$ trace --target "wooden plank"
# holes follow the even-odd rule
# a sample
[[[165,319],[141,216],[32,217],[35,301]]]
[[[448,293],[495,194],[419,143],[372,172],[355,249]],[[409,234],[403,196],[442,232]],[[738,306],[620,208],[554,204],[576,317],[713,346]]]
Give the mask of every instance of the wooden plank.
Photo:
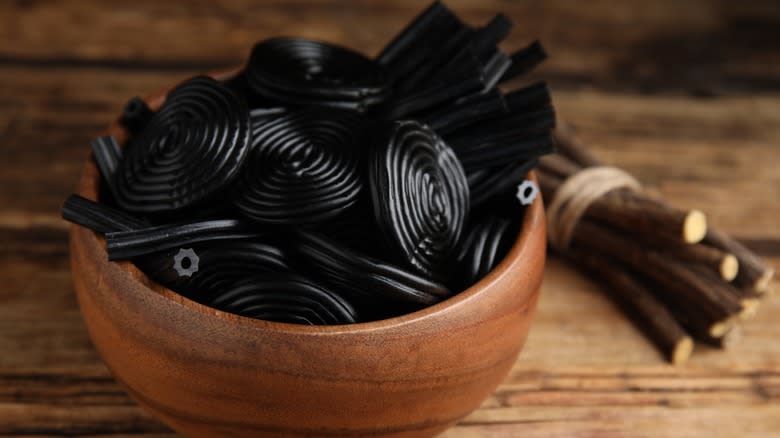
[[[628,88],[652,92],[671,89],[705,96],[727,91],[778,89],[780,85],[780,29],[777,25],[780,9],[774,1],[731,2],[722,0],[632,2],[592,1],[586,7],[564,0],[540,2],[516,2],[455,0],[447,3],[468,21],[478,25],[500,10],[518,23],[506,46],[518,48],[539,37],[553,55],[544,69],[544,75],[559,84],[587,84],[612,89]],[[112,69],[193,70],[238,62],[244,58],[255,41],[280,34],[308,36],[340,43],[374,54],[424,6],[420,2],[409,0],[379,3],[368,0],[350,2],[348,6],[336,0],[247,2],[236,0],[194,5],[184,1],[159,2],[151,0],[128,2],[90,0],[68,2],[5,2],[0,5],[0,65],[14,65],[37,69],[89,66]]]

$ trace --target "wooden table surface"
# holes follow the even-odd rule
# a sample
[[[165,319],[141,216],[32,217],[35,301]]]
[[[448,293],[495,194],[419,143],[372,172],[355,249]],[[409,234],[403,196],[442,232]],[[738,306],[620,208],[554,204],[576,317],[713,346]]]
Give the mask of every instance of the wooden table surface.
[[[284,33],[327,39],[373,53],[425,4],[410,0],[378,2],[359,0],[180,2],[154,0],[65,2],[22,0],[0,2],[0,338],[0,436],[63,436],[170,437],[174,434],[135,405],[114,382],[91,345],[77,309],[69,271],[66,224],[59,217],[60,204],[73,189],[92,138],[100,133],[129,97],[144,94],[199,71],[240,62],[256,40]],[[772,0],[744,2],[695,0],[631,1],[452,1],[448,4],[474,24],[501,10],[518,24],[509,42],[516,48],[539,36],[552,56],[536,76],[550,80],[560,117],[570,121],[605,160],[628,169],[680,206],[705,210],[711,222],[739,237],[780,270],[780,4]],[[526,346],[510,375],[485,405],[443,436],[450,438],[481,437],[661,436],[780,437],[780,299],[767,299],[756,318],[745,324],[742,342],[725,352],[698,346],[688,366],[672,368],[600,292],[599,288],[554,258],[548,264],[539,309]]]

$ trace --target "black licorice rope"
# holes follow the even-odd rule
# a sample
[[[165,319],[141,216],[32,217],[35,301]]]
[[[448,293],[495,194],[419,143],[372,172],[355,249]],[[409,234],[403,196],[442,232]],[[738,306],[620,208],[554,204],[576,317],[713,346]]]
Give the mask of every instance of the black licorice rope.
[[[306,263],[314,268],[327,282],[353,296],[361,297],[367,295],[379,302],[405,302],[423,305],[429,305],[440,301],[450,295],[449,290],[444,286],[417,274],[409,272],[392,264],[375,259],[348,248],[321,235],[313,233],[302,232],[297,235],[294,252]]]
[[[262,273],[272,273],[293,272],[287,252],[279,246],[260,240],[229,240],[207,245],[196,246],[193,252],[198,258],[197,270],[180,287],[199,302],[219,294],[224,289],[238,284],[245,278]]]
[[[459,239],[469,207],[469,195],[468,184],[462,167],[454,153],[435,132],[426,126],[414,121],[394,122],[387,138],[376,145],[369,159],[369,180],[376,222],[390,245],[403,255],[406,262],[421,273],[434,278],[440,278],[447,273],[448,257]]]
[[[383,102],[390,93],[389,83],[384,71],[380,66],[361,54],[336,45],[300,38],[274,38],[259,43],[253,48],[246,71],[246,77],[251,88],[261,96],[269,97],[286,104],[305,105],[320,105],[362,111]]]
[[[139,133],[131,139],[114,177],[117,204],[125,210],[138,213],[154,213],[178,210],[209,199],[228,185],[237,174],[249,149],[249,112],[244,102],[223,85],[208,77],[195,77],[178,86],[169,93],[162,108],[154,114]]]
[[[230,287],[207,303],[213,307],[244,316],[271,321],[315,325],[329,325],[355,323],[358,319],[357,312],[350,303],[337,294],[325,288],[321,285],[300,275],[288,273],[284,274],[268,274],[251,276]]]
[[[309,108],[280,116],[253,128],[253,149],[244,167],[236,189],[234,204],[247,217],[260,223],[292,225],[316,223],[336,216],[356,203],[362,186],[357,166],[363,122],[355,113]]]
[[[461,287],[467,287],[486,275],[494,268],[507,252],[516,239],[516,231],[509,220],[501,217],[490,216],[482,219],[469,227],[463,239],[460,243],[455,259],[458,267],[458,275]]]
[[[434,2],[373,59],[343,47],[302,38],[276,38],[256,43],[243,73],[224,83],[205,77],[192,78],[172,90],[156,113],[140,98],[129,99],[119,120],[130,139],[122,146],[113,137],[101,137],[93,143],[93,156],[103,178],[102,204],[75,195],[64,203],[64,218],[105,235],[110,260],[130,260],[156,281],[199,303],[247,317],[297,324],[345,324],[397,316],[439,302],[472,285],[496,267],[516,239],[521,214],[539,190],[525,177],[540,155],[552,150],[550,131],[556,123],[549,89],[541,82],[519,87],[511,85],[547,57],[538,41],[511,53],[498,48],[513,26],[509,18],[499,13],[482,26],[469,26],[441,2]]]

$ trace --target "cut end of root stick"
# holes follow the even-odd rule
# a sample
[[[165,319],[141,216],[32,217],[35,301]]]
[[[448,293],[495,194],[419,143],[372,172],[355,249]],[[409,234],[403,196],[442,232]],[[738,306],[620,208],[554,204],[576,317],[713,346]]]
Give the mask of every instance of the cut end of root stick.
[[[722,260],[720,266],[720,274],[722,278],[726,281],[730,282],[736,278],[739,269],[739,265],[738,260],[735,256],[731,254],[727,254]]]
[[[755,290],[760,293],[765,293],[769,290],[769,285],[775,273],[774,268],[768,267],[764,272],[758,279],[755,284]]]
[[[735,323],[735,318],[727,318],[727,319],[717,322],[711,325],[709,329],[709,335],[714,338],[719,338],[725,335],[728,331],[734,327]]]
[[[707,222],[705,214],[698,210],[691,210],[686,217],[683,226],[683,238],[686,243],[694,244],[700,242],[705,236],[707,232]]]
[[[693,340],[689,336],[685,336],[679,340],[673,350],[670,358],[673,365],[682,365],[686,363],[690,357],[692,353],[694,346]]]
[[[738,316],[741,321],[747,320],[753,318],[757,313],[760,302],[759,298],[745,298],[740,301],[742,306],[742,310]]]

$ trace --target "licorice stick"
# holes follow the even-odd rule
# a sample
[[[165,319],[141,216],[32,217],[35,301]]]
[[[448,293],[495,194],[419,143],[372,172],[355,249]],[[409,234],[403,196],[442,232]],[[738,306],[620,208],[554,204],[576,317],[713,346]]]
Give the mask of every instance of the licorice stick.
[[[151,119],[153,117],[154,113],[143,99],[139,97],[133,97],[125,105],[120,121],[128,130],[131,134],[135,134],[142,130]]]
[[[386,46],[376,58],[378,63],[385,66],[392,65],[400,59],[422,41],[424,36],[431,29],[436,27],[436,24],[446,19],[455,20],[454,14],[440,1],[435,1],[411,22]]]
[[[616,189],[591,203],[585,213],[586,217],[592,218],[641,235],[654,236],[660,234],[680,243],[698,243],[704,236],[707,229],[706,217],[698,210],[685,211],[676,208],[661,200],[626,189]],[[540,163],[539,174],[544,174],[544,184],[554,191],[563,183],[564,179],[580,169],[574,163],[559,155],[551,155],[541,158]]]
[[[445,286],[397,266],[372,258],[335,242],[322,235],[306,232],[300,232],[297,237],[294,249],[297,255],[306,263],[317,268],[316,272],[333,286],[354,296],[369,296],[381,302],[405,302],[420,305],[429,305],[440,301],[452,294]]]
[[[396,121],[388,130],[386,134],[378,136],[378,141],[369,157],[369,184],[375,220],[388,245],[404,256],[409,266],[424,275],[437,279],[446,277],[448,269],[448,258],[459,240],[469,208],[469,188],[463,168],[452,149],[430,128],[415,121]]]
[[[62,207],[62,217],[67,220],[98,232],[102,234],[119,231],[128,231],[145,228],[149,226],[149,224],[122,211],[98,202],[93,201],[82,196],[74,194],[69,196]]]
[[[505,165],[492,168],[486,168],[466,173],[470,196],[470,202],[472,209],[477,209],[485,203],[490,201],[512,189],[524,180],[529,171],[537,166],[537,160],[534,159],[518,163],[513,162]],[[510,198],[499,199],[499,202],[505,202]]]
[[[694,347],[692,339],[671,313],[627,266],[610,256],[598,255],[581,251],[569,251],[566,258],[582,266],[587,274],[597,281],[606,283],[610,296],[621,306],[636,318],[638,327],[653,341],[658,348],[673,364],[678,365],[684,364],[689,359]]]
[[[470,99],[461,101],[450,107],[430,115],[425,118],[426,123],[440,135],[443,136],[450,132],[479,123],[484,120],[489,120],[507,113],[508,109],[503,96],[500,91],[494,90],[488,93],[476,95]]]
[[[527,73],[532,70],[547,58],[547,54],[540,41],[534,41],[528,46],[510,55],[511,61],[510,67],[501,78],[501,82],[508,81]]]
[[[109,260],[123,260],[174,248],[184,247],[208,241],[259,237],[264,234],[244,221],[233,219],[226,219],[222,220],[210,220],[179,225],[164,225],[126,231],[111,232],[106,234]]]
[[[713,337],[722,336],[734,323],[736,318],[743,309],[738,299],[719,288],[705,278],[697,275],[682,265],[656,252],[638,245],[627,238],[599,225],[586,221],[580,221],[576,227],[572,242],[573,247],[616,257],[636,271],[646,275],[661,286],[656,289],[659,296],[672,307],[677,309],[686,316],[687,323],[699,333],[705,333]]]
[[[122,152],[119,144],[113,136],[103,136],[97,138],[91,143],[92,153],[93,157],[104,182],[108,187],[112,195],[116,198],[117,194],[116,187],[114,184],[114,178],[118,167],[122,159]]]
[[[733,238],[718,230],[714,229],[709,229],[705,237],[704,241],[708,244],[734,254],[739,263],[739,271],[734,281],[737,286],[758,293],[765,293],[774,274],[774,269],[766,265],[750,250]]]

